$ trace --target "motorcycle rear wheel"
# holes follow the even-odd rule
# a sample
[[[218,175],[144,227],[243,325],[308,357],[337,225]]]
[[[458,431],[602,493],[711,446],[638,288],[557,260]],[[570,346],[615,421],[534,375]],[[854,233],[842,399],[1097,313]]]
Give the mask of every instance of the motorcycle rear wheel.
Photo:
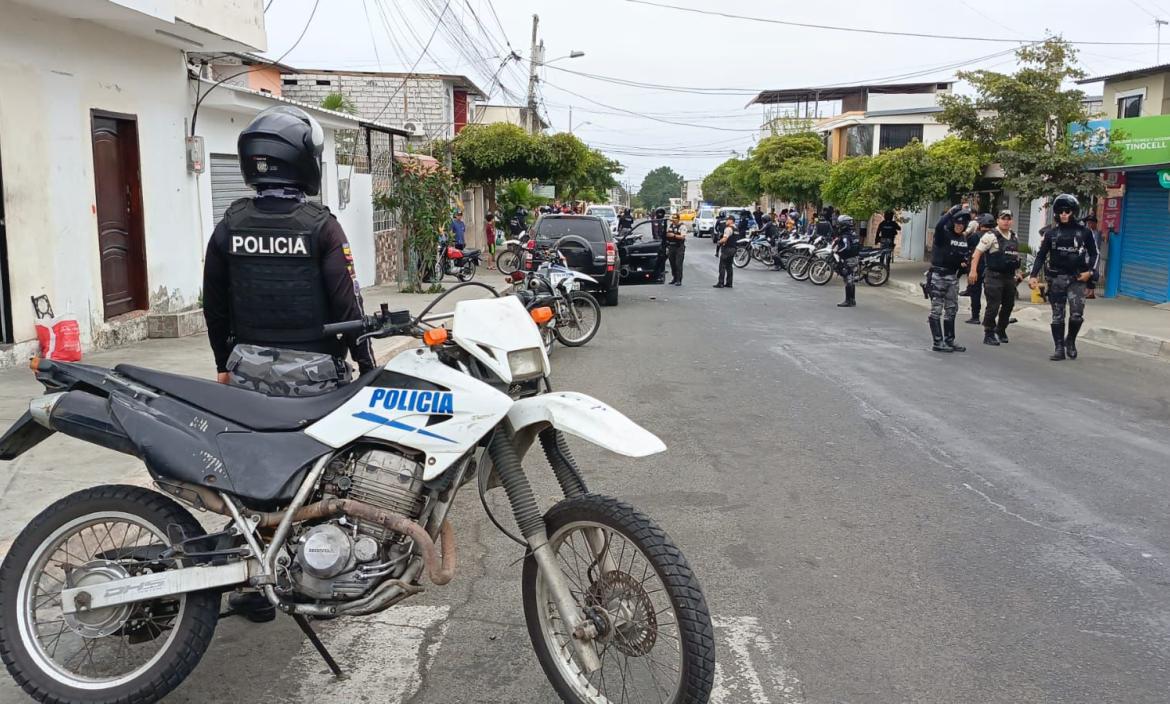
[[[471,281],[474,277],[476,270],[476,264],[473,262],[469,262],[462,264],[456,275],[458,280],[461,282]]]
[[[589,610],[602,632],[595,641],[603,667],[594,673],[584,673],[573,656],[572,636],[565,628],[534,556],[525,558],[522,587],[525,617],[533,647],[544,671],[560,698],[570,704],[629,701],[677,704],[706,704],[713,685],[715,658],[712,623],[700,585],[682,553],[651,519],[629,505],[610,497],[587,495],[559,502],[545,515],[549,542],[579,604]],[[603,539],[611,560],[618,556],[614,569],[604,573],[587,542],[589,535]]]
[[[111,580],[157,570],[144,564],[171,544],[167,532],[173,526],[189,539],[206,534],[190,513],[168,497],[136,486],[101,486],[80,491],[58,501],[37,516],[18,536],[0,569],[0,655],[13,678],[35,701],[55,703],[118,704],[158,701],[180,684],[195,668],[211,641],[219,615],[219,592],[199,592],[64,615],[59,595],[66,582],[96,587]]]
[[[864,274],[864,279],[868,286],[881,286],[888,282],[890,273],[889,266],[882,264],[874,264],[867,267]]]
[[[511,249],[509,249],[500,253],[496,258],[496,267],[502,275],[508,275],[518,270],[520,261],[518,253]]]
[[[572,320],[569,316],[559,317],[553,330],[556,339],[566,346],[573,347],[583,346],[595,336],[600,326],[601,316],[601,306],[591,294],[580,291],[571,291],[568,296],[567,305],[572,307],[577,321]]]
[[[823,259],[816,259],[810,265],[808,271],[808,279],[816,285],[822,286],[828,283],[832,278],[834,273],[832,264],[829,260]]]

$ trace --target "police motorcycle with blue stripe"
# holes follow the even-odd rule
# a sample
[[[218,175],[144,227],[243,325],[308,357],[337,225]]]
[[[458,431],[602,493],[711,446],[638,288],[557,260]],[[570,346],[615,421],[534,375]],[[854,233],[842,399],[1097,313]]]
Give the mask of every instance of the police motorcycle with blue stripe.
[[[532,646],[555,694],[568,703],[619,702],[633,689],[648,701],[688,704],[708,702],[714,674],[711,621],[699,582],[679,549],[651,519],[630,505],[592,492],[570,449],[569,436],[631,458],[647,457],[666,450],[661,440],[601,400],[550,386],[550,365],[532,316],[517,299],[474,281],[451,288],[483,287],[492,297],[460,301],[448,316],[383,310],[362,320],[326,325],[322,335],[413,336],[424,342],[338,389],[313,396],[283,397],[128,365],[111,368],[34,359],[35,375],[46,391],[0,439],[0,459],[11,461],[58,432],[142,460],[157,489],[103,485],[77,492],[44,509],[15,539],[0,569],[0,656],[16,682],[38,702],[157,702],[188,676],[212,641],[223,591],[252,594],[260,607],[292,616],[337,675],[344,671],[314,635],[309,621],[377,613],[456,575],[456,539],[448,514],[467,492],[478,493],[491,521],[518,544],[523,610]],[[565,497],[547,512],[539,509],[523,461],[538,444]],[[519,534],[502,527],[484,495],[501,488]],[[191,508],[222,517],[196,522]]]

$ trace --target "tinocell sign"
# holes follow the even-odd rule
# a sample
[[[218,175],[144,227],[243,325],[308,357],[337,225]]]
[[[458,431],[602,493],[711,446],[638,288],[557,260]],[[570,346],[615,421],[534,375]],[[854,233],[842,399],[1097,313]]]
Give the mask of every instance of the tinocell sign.
[[[1170,115],[1160,115],[1134,118],[1090,120],[1086,126],[1070,125],[1070,133],[1078,133],[1086,130],[1092,133],[1088,141],[1088,148],[1093,151],[1104,150],[1107,145],[1114,143],[1123,148],[1123,161],[1118,167],[1155,165],[1170,163]]]

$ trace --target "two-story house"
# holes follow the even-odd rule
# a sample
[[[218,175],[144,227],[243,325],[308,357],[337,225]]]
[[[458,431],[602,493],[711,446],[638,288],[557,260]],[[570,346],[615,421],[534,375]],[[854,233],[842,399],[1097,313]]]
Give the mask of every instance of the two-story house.
[[[1115,133],[1123,150],[1123,162],[1118,167],[1106,170],[1104,174],[1108,188],[1101,210],[1101,227],[1109,236],[1104,272],[1106,296],[1123,295],[1158,303],[1170,302],[1170,63],[1110,75],[1085,78],[1080,84],[1102,84],[1101,118],[1089,121],[1088,126],[1102,142]]]

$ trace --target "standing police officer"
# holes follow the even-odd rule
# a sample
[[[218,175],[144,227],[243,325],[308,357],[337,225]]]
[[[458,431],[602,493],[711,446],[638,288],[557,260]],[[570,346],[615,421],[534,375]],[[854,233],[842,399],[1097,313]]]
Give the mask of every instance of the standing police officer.
[[[1099,254],[1092,233],[1078,222],[1079,202],[1072,194],[1060,194],[1053,202],[1052,209],[1056,218],[1054,224],[1045,232],[1030,275],[1029,286],[1037,289],[1040,269],[1044,266],[1049,283],[1048,296],[1052,312],[1051,329],[1055,350],[1050,359],[1055,361],[1078,358],[1075,341],[1083,323],[1085,286],[1096,267]],[[1065,328],[1066,307],[1068,311],[1067,334]]]
[[[895,219],[895,213],[891,210],[884,211],[884,218],[882,222],[878,224],[876,236],[877,243],[882,249],[893,251],[897,235],[900,231],[900,225]]]
[[[630,208],[627,207],[623,209],[622,213],[618,216],[618,233],[632,228],[634,222],[634,218]]]
[[[834,251],[841,260],[840,274],[845,283],[845,301],[838,304],[838,307],[856,307],[855,288],[861,247],[859,239],[854,230],[854,219],[848,215],[840,215],[837,221],[838,232],[833,244]]]
[[[986,262],[980,259],[972,259],[972,265],[969,270],[967,294],[971,300],[970,304],[971,316],[966,322],[970,324],[980,324],[981,318],[985,270]],[[988,213],[982,213],[975,218],[976,226],[974,231],[969,230],[967,237],[969,253],[974,253],[982,238],[996,226],[996,220]]]
[[[1016,288],[1021,279],[1020,268],[1019,243],[1015,232],[1011,228],[1013,214],[1009,210],[1003,210],[998,215],[996,228],[984,234],[976,246],[972,256],[969,284],[974,286],[978,270],[985,264],[984,281],[987,303],[983,324],[985,333],[984,344],[995,346],[1009,342],[1006,331],[1015,302]]]
[[[665,271],[667,256],[667,234],[668,222],[666,218],[666,212],[664,208],[659,208],[654,211],[654,216],[651,222],[651,228],[653,235],[658,242],[659,247],[652,278],[653,283],[663,283],[665,278]]]
[[[375,366],[369,342],[358,343],[356,336],[322,338],[324,324],[360,319],[363,313],[359,287],[354,270],[352,252],[342,228],[326,207],[305,199],[319,192],[321,179],[320,158],[325,138],[319,124],[302,109],[279,105],[260,113],[238,137],[238,150],[244,181],[259,192],[255,198],[240,199],[231,205],[213,233],[206,252],[203,285],[204,315],[220,381],[276,395],[310,395],[327,391],[349,381],[351,372],[344,360],[347,348],[363,374]]]
[[[718,283],[713,286],[717,288],[732,288],[734,266],[733,268],[734,253],[736,248],[734,242],[737,237],[737,226],[734,214],[728,214],[721,238],[717,241],[719,258],[718,277]]]
[[[671,271],[671,278],[670,285],[681,286],[683,278],[683,264],[685,255],[686,235],[682,231],[680,215],[674,214],[671,219],[666,238],[668,250],[668,255]]]
[[[966,347],[955,345],[955,320],[958,308],[958,273],[968,266],[968,246],[966,236],[966,229],[971,220],[971,214],[964,203],[953,207],[944,214],[936,225],[933,242],[931,265],[928,275],[928,290],[931,301],[931,310],[928,320],[933,340],[932,350],[938,352],[966,352]]]

